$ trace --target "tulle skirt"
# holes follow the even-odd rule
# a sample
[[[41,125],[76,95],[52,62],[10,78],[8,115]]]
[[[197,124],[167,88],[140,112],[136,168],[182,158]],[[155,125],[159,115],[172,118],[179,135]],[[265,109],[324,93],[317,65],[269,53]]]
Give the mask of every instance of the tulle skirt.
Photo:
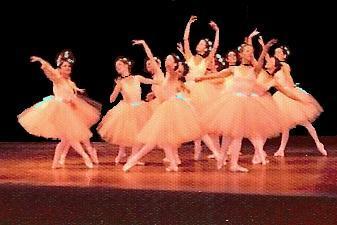
[[[60,139],[65,139],[69,141],[87,141],[92,135],[92,134],[89,128],[99,120],[100,116],[100,111],[91,104],[89,104],[86,100],[76,97],[72,101],[71,103],[66,103],[53,95],[47,97],[42,101],[23,111],[18,117],[18,121],[26,131],[33,135],[47,138]]]
[[[268,94],[261,96],[255,94],[247,95],[240,93],[224,93],[217,100],[207,106],[207,110],[204,115],[202,121],[208,121],[204,125],[208,131],[208,133],[212,133],[234,138],[267,138],[277,136],[282,131],[283,125],[280,120],[280,113],[276,104],[270,95]]]
[[[177,147],[181,144],[185,142],[190,141],[197,139],[201,137],[201,130],[202,132],[200,121],[194,109],[188,101],[187,99],[183,98],[176,97],[165,101],[158,106],[153,113],[151,117],[139,134],[137,138],[141,143],[146,144],[156,145],[162,147],[168,146],[173,146]]]
[[[313,122],[323,111],[323,109],[313,96],[309,94],[302,89],[298,88],[293,88],[293,89],[297,96],[301,99],[306,99],[305,102],[294,100],[288,97],[279,91],[274,94],[273,98],[280,110],[282,115],[282,120],[286,127],[292,128],[297,125],[302,124],[308,122]]]
[[[97,130],[101,137],[106,141],[110,143],[119,145],[124,146],[132,146],[140,144],[135,138],[148,120],[151,114],[151,110],[149,106],[146,102],[142,102],[128,103],[124,101],[120,101],[117,105],[107,112],[107,113],[103,118],[98,127]]]
[[[215,99],[220,93],[221,89],[215,87],[215,85],[206,81],[204,82],[198,82],[188,81],[184,84],[186,84],[186,86],[190,91],[189,97],[191,100],[192,105],[193,105],[199,114],[202,115],[205,111],[206,107],[205,106]]]

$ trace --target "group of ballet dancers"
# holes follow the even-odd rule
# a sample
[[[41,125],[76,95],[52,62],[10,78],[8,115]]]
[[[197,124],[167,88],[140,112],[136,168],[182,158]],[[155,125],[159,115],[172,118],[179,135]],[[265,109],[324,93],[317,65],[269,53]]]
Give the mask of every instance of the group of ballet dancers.
[[[197,21],[197,16],[191,16],[186,26],[182,43],[177,44],[178,54],[168,54],[163,67],[160,59],[154,56],[150,48],[144,40],[134,40],[132,44],[143,48],[146,54],[146,69],[152,78],[132,74],[133,61],[126,57],[118,57],[115,61],[115,68],[118,75],[109,101],[113,103],[121,92],[123,99],[100,119],[100,104],[84,96],[84,90],[77,87],[71,79],[72,68],[76,59],[70,50],[64,50],[56,56],[56,69],[40,57],[32,56],[30,62],[39,62],[44,73],[53,84],[53,94],[23,111],[18,117],[18,121],[25,130],[33,135],[60,140],[55,150],[52,168],[63,168],[68,151],[72,148],[81,155],[87,168],[93,168],[99,161],[96,149],[89,143],[92,135],[90,128],[98,122],[97,132],[105,142],[120,146],[115,161],[116,165],[127,158],[122,171],[129,171],[134,165],[145,164],[140,160],[155,148],[163,149],[165,153],[164,164],[168,164],[166,171],[177,171],[181,162],[178,149],[184,143],[194,141],[194,160],[200,160],[203,141],[212,153],[209,157],[216,160],[216,168],[220,169],[229,162],[229,172],[248,172],[247,168],[239,165],[239,161],[242,139],[247,137],[254,146],[254,154],[251,163],[265,165],[269,162],[264,147],[266,140],[282,133],[281,145],[274,155],[283,157],[289,136],[289,130],[298,125],[304,126],[313,138],[320,153],[326,157],[327,153],[311,123],[324,111],[316,99],[297,85],[292,79],[290,66],[286,62],[290,53],[287,47],[280,45],[273,39],[265,43],[260,35],[258,39],[260,54],[257,60],[254,56],[253,39],[260,34],[256,29],[244,39],[244,43],[237,49],[228,51],[224,56],[217,54],[219,43],[219,28],[213,20],[209,24],[216,34],[214,40],[202,39],[197,45],[193,54],[189,43],[191,25]],[[141,83],[151,85],[151,92],[147,94],[145,101],[141,99]],[[131,148],[131,155],[127,157],[126,148]],[[271,88],[277,89],[275,93],[271,93]],[[275,54],[270,55],[272,46]]]

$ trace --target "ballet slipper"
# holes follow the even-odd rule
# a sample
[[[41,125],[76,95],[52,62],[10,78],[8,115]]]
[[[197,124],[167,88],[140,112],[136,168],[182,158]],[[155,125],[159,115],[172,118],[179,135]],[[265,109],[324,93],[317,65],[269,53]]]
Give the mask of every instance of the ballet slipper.
[[[125,165],[124,165],[122,169],[124,172],[128,172],[131,168],[137,164],[137,161],[128,160]]]
[[[96,149],[92,147],[90,147],[89,149],[88,147],[88,152],[90,157],[93,162],[93,163],[98,164],[99,164],[99,162]]]
[[[181,163],[182,163],[180,158],[178,157],[180,156],[175,156],[175,160],[177,165],[181,165]]]
[[[84,160],[84,162],[87,168],[92,169],[93,168],[93,164],[89,156],[85,154],[85,155],[82,156],[82,157]]]
[[[168,158],[166,156],[164,159],[163,157],[163,162],[170,162]]]
[[[165,171],[170,172],[177,172],[178,171],[178,167],[177,166],[173,166],[171,165],[165,169],[167,170]]]
[[[57,169],[65,167],[63,166],[65,165],[60,164],[59,162],[55,162],[54,164],[54,161],[51,168],[53,169]]]
[[[244,173],[250,171],[248,169],[238,165],[234,165],[236,166],[230,166],[229,171],[234,172],[243,172]]]
[[[58,162],[58,164],[62,165],[63,167],[65,164],[65,158],[61,157]]]
[[[139,161],[135,164],[138,166],[144,166],[145,164],[145,162],[141,161]]]
[[[215,155],[213,154],[211,154],[206,157],[209,159],[215,159]]]
[[[254,155],[252,160],[252,164],[260,164],[265,165],[270,162],[269,161],[269,159],[268,161],[265,157],[263,161],[258,155]]]
[[[279,149],[278,151],[274,153],[274,156],[277,157],[284,157],[284,150]]]
[[[320,151],[322,155],[327,156],[327,151],[325,149],[323,144],[322,143],[318,143],[317,146],[318,150]]]

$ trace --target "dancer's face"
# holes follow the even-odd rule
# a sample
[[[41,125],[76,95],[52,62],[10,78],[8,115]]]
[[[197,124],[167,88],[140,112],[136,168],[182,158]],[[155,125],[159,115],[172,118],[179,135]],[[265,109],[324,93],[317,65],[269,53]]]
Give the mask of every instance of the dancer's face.
[[[244,46],[241,53],[240,54],[241,58],[246,61],[248,62],[252,62],[253,58],[253,47],[251,46],[245,45],[247,46]]]
[[[231,52],[228,53],[226,59],[227,62],[231,65],[233,65],[237,63],[237,58],[236,53],[231,51]]]
[[[276,48],[274,52],[274,56],[281,61],[284,61],[286,58],[286,56],[281,48]]]
[[[154,67],[153,63],[149,60],[147,60],[146,63],[146,69],[150,74],[154,74]]]
[[[115,63],[115,67],[118,74],[123,74],[127,72],[129,72],[129,68],[128,65],[120,60],[119,60]]]
[[[206,50],[207,45],[205,40],[200,40],[197,46],[196,45],[196,49],[197,53],[200,53],[201,54],[205,52]]]
[[[183,76],[184,72],[184,67],[182,63],[179,63],[177,71],[178,75],[178,77],[179,77]]]
[[[155,72],[156,66],[154,63],[156,63],[158,67],[159,66],[160,68],[160,62],[159,64],[156,60],[156,62],[152,62],[151,60],[147,60],[146,63],[146,69],[150,74],[154,74],[156,71]]]
[[[168,55],[166,58],[165,62],[165,66],[168,70],[168,68],[170,69],[174,69],[176,65],[176,63],[173,56],[172,55]]]
[[[59,70],[61,75],[66,78],[70,77],[72,70],[72,64],[68,63],[70,62],[65,61],[60,65]]]

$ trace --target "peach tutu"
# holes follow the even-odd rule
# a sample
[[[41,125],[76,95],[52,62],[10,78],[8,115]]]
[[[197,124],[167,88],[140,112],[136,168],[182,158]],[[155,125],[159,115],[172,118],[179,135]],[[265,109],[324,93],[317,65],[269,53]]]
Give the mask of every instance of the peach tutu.
[[[278,106],[282,116],[282,120],[286,127],[292,128],[297,125],[302,124],[308,122],[313,122],[323,111],[323,109],[313,96],[303,90],[303,89],[296,87],[297,88],[292,88],[300,99],[306,99],[306,102],[302,102],[294,100],[286,96],[282,93],[278,91],[273,96],[274,100]]]
[[[142,101],[133,103],[128,103],[125,101],[120,101],[116,106],[109,110],[100,123],[97,129],[98,132],[102,138],[104,140],[110,143],[125,146],[133,146],[140,143],[135,138],[148,120],[151,114],[151,110],[148,104]]]
[[[254,138],[258,137],[263,138],[269,138],[278,135],[281,131],[283,125],[280,120],[280,115],[277,106],[270,95],[259,96],[255,94],[246,95],[242,93],[225,93],[209,105],[207,110],[203,116],[204,117],[202,121],[207,121],[204,125],[209,133],[213,133],[234,138]]]
[[[165,101],[158,106],[149,120],[141,131],[137,137],[138,141],[145,144],[156,145],[160,147],[164,147],[168,145],[178,147],[182,143],[200,138],[201,136],[201,131],[200,122],[196,115],[196,113],[186,98],[184,98],[180,93],[175,96]]]
[[[27,132],[36,136],[39,136],[47,138],[60,139],[64,139],[72,141],[85,141],[89,139],[93,135],[88,128],[99,120],[100,112],[95,108],[82,99],[77,97],[74,97],[71,103],[64,103],[61,99],[52,95],[44,98],[44,100],[25,110],[18,116],[18,121]]]
[[[219,95],[220,92],[218,88],[215,87],[215,85],[206,81],[204,82],[200,82],[189,81],[185,82],[186,86],[190,91],[189,97],[191,100],[192,105],[193,105],[199,114],[201,115],[203,114],[205,110],[205,106],[211,101],[216,98],[215,96]]]
[[[89,98],[84,96],[79,96],[73,99],[73,103],[76,107],[75,106],[76,112],[77,114],[88,127],[89,128],[95,124],[100,120],[101,108],[101,104],[96,102]]]
[[[160,102],[159,98],[156,98],[146,103],[148,104],[151,111],[151,115],[155,110],[161,103],[161,100]]]

